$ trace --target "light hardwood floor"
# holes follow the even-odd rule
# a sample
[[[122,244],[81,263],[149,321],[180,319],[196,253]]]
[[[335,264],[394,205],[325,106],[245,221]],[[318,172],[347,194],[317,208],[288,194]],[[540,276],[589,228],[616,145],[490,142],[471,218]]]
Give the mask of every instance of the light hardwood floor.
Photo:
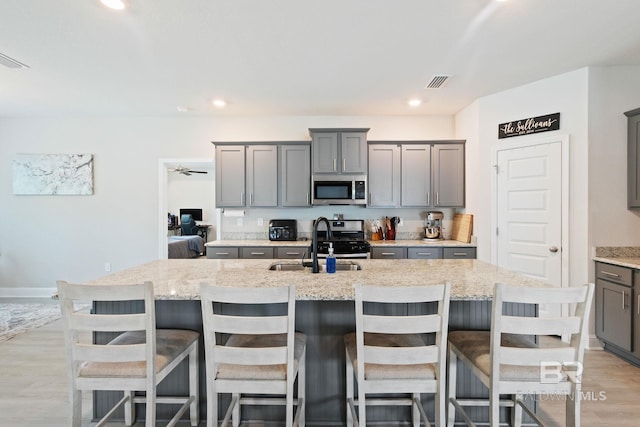
[[[0,344],[0,427],[65,427],[69,425],[67,417],[68,406],[64,344],[61,321],[58,320],[42,327],[17,336],[9,341]],[[583,378],[583,396],[589,400],[582,400],[582,427],[609,427],[640,426],[640,369],[604,351],[587,351],[585,357],[585,372]],[[541,403],[543,418],[547,419],[549,427],[564,426],[564,403],[548,400]],[[85,421],[82,426],[90,426],[91,400],[87,394],[83,408]],[[122,423],[113,423],[109,426],[122,426]]]

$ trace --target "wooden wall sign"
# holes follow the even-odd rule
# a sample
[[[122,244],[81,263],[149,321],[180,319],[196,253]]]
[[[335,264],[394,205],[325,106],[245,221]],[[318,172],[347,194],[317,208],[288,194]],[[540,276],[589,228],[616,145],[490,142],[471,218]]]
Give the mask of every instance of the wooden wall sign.
[[[498,129],[498,138],[500,139],[537,133],[558,130],[560,127],[560,113],[556,113],[542,116],[534,117],[499,124]]]

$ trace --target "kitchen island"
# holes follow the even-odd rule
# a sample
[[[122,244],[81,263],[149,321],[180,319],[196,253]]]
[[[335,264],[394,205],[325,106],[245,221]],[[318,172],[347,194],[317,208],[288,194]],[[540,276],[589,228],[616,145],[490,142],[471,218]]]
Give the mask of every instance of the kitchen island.
[[[208,260],[159,260],[109,275],[91,282],[95,284],[118,284],[148,281],[153,281],[157,302],[157,323],[160,328],[176,327],[202,331],[199,289],[201,283],[239,287],[296,285],[296,329],[307,334],[307,425],[312,426],[332,426],[345,425],[345,379],[343,334],[355,330],[354,293],[353,286],[357,283],[391,286],[426,285],[446,282],[451,283],[451,303],[449,324],[450,330],[463,329],[488,330],[490,325],[491,303],[494,284],[498,282],[544,287],[546,283],[476,260],[356,260],[362,269],[358,271],[339,271],[335,274],[312,274],[308,269],[300,271],[269,271],[273,263],[296,264],[295,260],[252,260],[248,259]],[[407,408],[380,408],[371,409],[369,420],[408,419]],[[484,393],[471,375],[461,370],[458,375],[458,389],[470,392],[467,397],[478,397]],[[279,408],[257,407],[248,409],[248,418],[271,420],[283,419]],[[115,393],[98,392],[94,400],[95,415],[103,414],[117,397]],[[185,372],[167,378],[158,393],[186,389]],[[514,305],[510,309],[512,313],[527,316],[537,316],[537,306]],[[205,401],[204,354],[201,354],[201,418],[205,418]],[[98,312],[117,312],[123,308],[120,304],[100,303],[93,307]],[[431,396],[424,396],[432,420]],[[159,419],[169,414],[161,412],[166,408],[158,407]]]

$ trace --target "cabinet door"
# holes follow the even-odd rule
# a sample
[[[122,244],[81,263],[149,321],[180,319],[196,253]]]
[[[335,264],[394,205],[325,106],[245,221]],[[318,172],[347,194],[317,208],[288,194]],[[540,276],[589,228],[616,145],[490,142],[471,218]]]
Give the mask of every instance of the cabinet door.
[[[628,208],[633,209],[640,208],[640,109],[636,109],[625,113],[628,118],[628,164],[627,168],[628,180]]]
[[[632,317],[631,288],[626,286],[617,284],[600,279],[596,279],[596,335],[604,341],[615,345],[624,350],[631,351]]]
[[[435,144],[432,148],[432,168],[434,201],[432,199],[432,205],[439,207],[464,207],[465,200],[464,187],[465,189],[464,156],[464,144]]]
[[[294,207],[306,207],[310,205],[310,145],[283,145],[281,148],[281,179],[280,183],[281,199],[281,206]]]
[[[476,248],[468,247],[456,247],[454,248],[443,248],[443,259],[476,259]]]
[[[431,189],[431,146],[427,144],[418,144],[416,145],[402,145],[402,186],[401,205],[408,207],[421,207],[430,206],[432,202]]]
[[[206,249],[206,255],[208,259],[237,259],[239,256],[239,247],[217,247],[207,246]]]
[[[273,248],[267,247],[242,247],[240,252],[241,258],[246,259],[273,259]]]
[[[334,173],[338,172],[338,132],[323,132],[321,133],[314,133],[312,137],[313,155],[313,173]]]
[[[344,132],[340,134],[340,141],[341,163],[338,169],[343,173],[350,174],[365,174],[367,170],[367,152],[366,133],[362,132]]]
[[[396,145],[370,145],[368,162],[369,166],[368,180],[369,192],[368,207],[398,207],[400,198],[400,148]]]
[[[409,247],[408,250],[408,259],[439,259],[443,257],[443,253],[442,248],[424,247]]]
[[[241,207],[245,205],[245,146],[216,146],[216,207]]]
[[[296,259],[300,260],[304,258],[304,257],[308,258],[310,253],[310,248],[307,246],[295,246],[291,247],[276,247],[276,254],[275,258],[280,259]]]
[[[371,247],[371,259],[403,259],[407,258],[407,247]]]
[[[273,207],[277,206],[278,171],[277,166],[277,145],[256,145],[247,147],[247,194],[248,198],[247,207]]]

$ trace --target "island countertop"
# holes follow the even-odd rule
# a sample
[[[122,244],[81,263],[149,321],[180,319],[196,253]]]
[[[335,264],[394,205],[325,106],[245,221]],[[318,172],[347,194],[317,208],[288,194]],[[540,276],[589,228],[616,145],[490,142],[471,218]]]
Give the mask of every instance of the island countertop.
[[[294,260],[276,260],[236,259],[232,260],[204,259],[173,259],[153,261],[93,280],[88,283],[112,285],[153,281],[156,300],[196,300],[200,298],[199,287],[201,283],[240,287],[270,287],[296,284],[297,300],[336,301],[354,300],[354,285],[358,283],[391,286],[426,285],[451,282],[451,299],[456,300],[488,300],[492,298],[494,285],[498,282],[540,287],[547,287],[547,283],[477,260],[444,259],[424,260],[407,259],[385,260],[369,259],[356,261],[363,269],[359,271],[339,271],[334,274],[321,273],[313,274],[307,269],[303,271],[268,271],[269,266],[275,262],[294,264]]]

